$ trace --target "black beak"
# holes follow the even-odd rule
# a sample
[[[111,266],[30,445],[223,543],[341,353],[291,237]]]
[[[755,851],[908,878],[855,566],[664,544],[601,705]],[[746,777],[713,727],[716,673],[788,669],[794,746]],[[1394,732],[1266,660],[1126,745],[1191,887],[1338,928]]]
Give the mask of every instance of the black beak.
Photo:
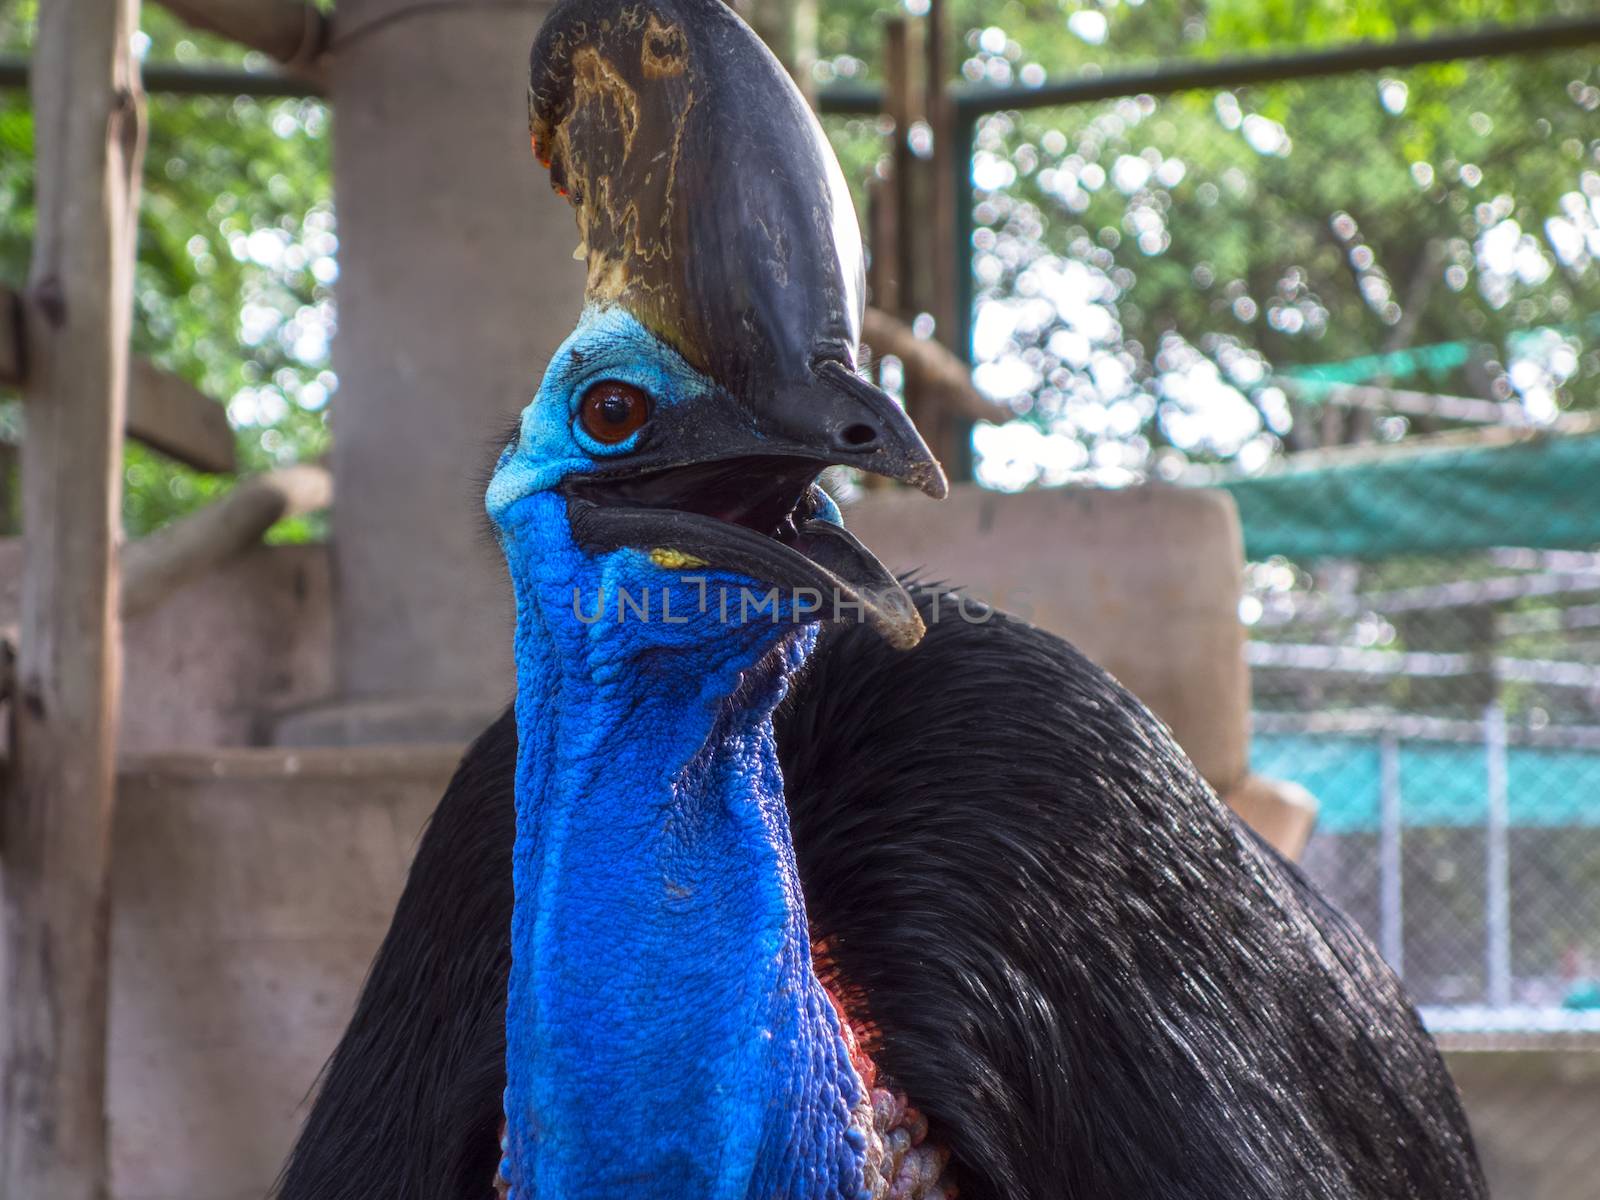
[[[725,461],[632,482],[633,486],[622,490],[587,487],[569,492],[569,520],[576,541],[597,552],[626,547],[646,550],[658,566],[694,578],[713,570],[757,581],[760,590],[777,590],[779,608],[800,618],[865,622],[896,648],[909,649],[919,642],[925,630],[911,598],[896,578],[849,532],[823,514],[830,506],[810,470],[746,459]],[[639,495],[658,493],[665,500],[693,507],[656,507],[637,504]],[[723,601],[723,617],[748,618],[742,601],[732,615]],[[725,516],[698,511],[704,507],[720,507]]]
[[[892,573],[839,523],[816,478],[829,465],[848,465],[910,483],[937,497],[946,494],[945,477],[905,413],[894,401],[839,364],[823,364],[811,390],[772,412],[762,405],[759,424],[751,428],[752,406],[710,395],[677,413],[665,412],[644,431],[635,451],[610,469],[568,483],[569,519],[578,544],[597,553],[629,546],[649,553],[659,566],[689,574],[720,570],[775,588],[819,619],[863,621],[898,648],[913,647],[925,632],[912,600]]]
[[[909,484],[938,500],[948,495],[948,484],[942,469],[902,407],[890,397],[838,361],[827,360],[814,367],[815,384],[797,389],[802,395],[776,397],[772,421],[801,444],[808,445],[823,454],[830,454],[839,465],[848,465]]]

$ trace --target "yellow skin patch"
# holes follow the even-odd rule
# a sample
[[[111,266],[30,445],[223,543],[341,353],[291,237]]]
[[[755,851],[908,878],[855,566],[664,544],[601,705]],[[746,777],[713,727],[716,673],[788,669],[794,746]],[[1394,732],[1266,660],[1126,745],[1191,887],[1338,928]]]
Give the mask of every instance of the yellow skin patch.
[[[650,558],[655,565],[664,569],[682,569],[703,567],[707,565],[707,561],[682,551],[669,548],[655,548],[650,553]]]

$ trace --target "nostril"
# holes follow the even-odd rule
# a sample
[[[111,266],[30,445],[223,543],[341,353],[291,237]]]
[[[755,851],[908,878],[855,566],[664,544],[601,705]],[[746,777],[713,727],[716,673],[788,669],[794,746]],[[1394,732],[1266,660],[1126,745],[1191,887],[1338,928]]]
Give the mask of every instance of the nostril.
[[[863,450],[875,446],[879,440],[879,431],[871,425],[857,422],[846,427],[838,435],[838,443],[855,450]]]

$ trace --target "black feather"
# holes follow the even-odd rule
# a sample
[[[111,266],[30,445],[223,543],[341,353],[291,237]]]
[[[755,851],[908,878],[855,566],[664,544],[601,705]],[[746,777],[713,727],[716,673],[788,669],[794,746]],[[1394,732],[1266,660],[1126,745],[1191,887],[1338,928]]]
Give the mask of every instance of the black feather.
[[[865,630],[833,628],[784,716],[780,741],[797,855],[814,934],[882,1037],[876,1061],[924,1112],[952,1150],[964,1198],[995,1198],[1483,1197],[1484,1186],[1454,1086],[1396,979],[1361,935],[1230,814],[1147,709],[1060,639],[997,613],[971,624],[954,601],[918,597],[929,633],[914,653],[898,655]]]
[[[930,633],[914,652],[895,653],[864,628],[830,627],[778,720],[779,747],[809,919],[835,981],[873,1031],[878,1065],[922,1109],[952,1151],[966,1200],[1246,1200],[1287,1197],[1475,1200],[1487,1194],[1455,1088],[1397,981],[1359,932],[1229,813],[1146,709],[1060,639],[997,613],[977,624],[925,590],[917,597]],[[487,1198],[498,1157],[516,731],[507,713],[470,750],[423,839],[397,914],[281,1184],[282,1200]]]

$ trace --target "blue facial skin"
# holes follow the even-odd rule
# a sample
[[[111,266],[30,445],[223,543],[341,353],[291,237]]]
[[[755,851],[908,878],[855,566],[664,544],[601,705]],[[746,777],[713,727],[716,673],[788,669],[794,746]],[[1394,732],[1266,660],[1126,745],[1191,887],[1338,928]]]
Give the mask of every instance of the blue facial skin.
[[[760,1200],[864,1197],[863,1142],[848,1120],[861,1095],[832,1006],[812,970],[805,916],[789,833],[770,714],[815,641],[815,627],[761,613],[739,620],[740,590],[768,585],[714,571],[665,569],[639,548],[592,555],[575,544],[558,484],[631,449],[594,444],[576,425],[577,402],[592,383],[612,378],[646,389],[657,407],[694,404],[713,387],[620,308],[589,311],[556,357],[488,487],[487,504],[506,556],[516,597],[518,763],[512,961],[507,1010],[506,1150],[502,1170],[515,1200]],[[649,598],[649,620],[618,604],[620,589]],[[735,599],[725,621],[717,599],[722,588]]]

